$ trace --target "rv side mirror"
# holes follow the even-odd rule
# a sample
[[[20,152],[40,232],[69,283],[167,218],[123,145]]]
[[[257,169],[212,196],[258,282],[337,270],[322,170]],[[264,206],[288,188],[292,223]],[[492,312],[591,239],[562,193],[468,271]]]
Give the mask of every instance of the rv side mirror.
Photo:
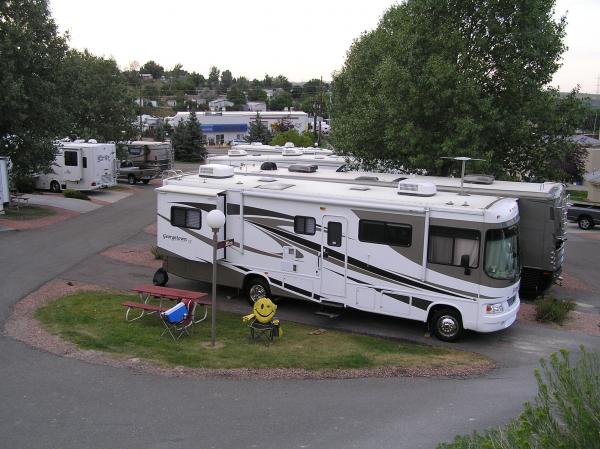
[[[468,255],[462,255],[460,261],[460,266],[464,268],[464,273],[465,275],[469,275],[471,274],[470,263],[470,256]]]

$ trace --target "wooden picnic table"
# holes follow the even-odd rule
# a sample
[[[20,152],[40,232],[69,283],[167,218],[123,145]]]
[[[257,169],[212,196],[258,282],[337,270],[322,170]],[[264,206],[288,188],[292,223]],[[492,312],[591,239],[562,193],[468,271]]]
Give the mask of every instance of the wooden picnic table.
[[[10,201],[9,203],[12,207],[16,207],[18,211],[19,210],[20,210],[21,205],[25,205],[28,204],[29,197],[22,193],[14,191],[10,193]]]
[[[194,317],[192,322],[197,323],[203,321],[207,315],[208,307],[212,302],[207,299],[208,293],[158,286],[151,284],[144,284],[131,289],[138,293],[141,302],[126,301],[121,304],[127,308],[125,316],[125,321],[134,321],[139,319],[148,314],[163,313],[171,307],[164,307],[162,303],[165,300],[180,302],[183,301],[189,301],[193,302],[198,306],[204,306],[204,316],[197,320]],[[133,318],[129,319],[129,314],[132,309],[142,310],[140,315]],[[158,305],[148,303],[153,299],[159,301]]]

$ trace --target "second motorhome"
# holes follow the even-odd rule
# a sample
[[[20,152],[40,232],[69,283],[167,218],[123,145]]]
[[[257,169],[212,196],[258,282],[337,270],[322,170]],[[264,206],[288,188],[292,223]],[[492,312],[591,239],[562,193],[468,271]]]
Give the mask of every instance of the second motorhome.
[[[54,192],[59,192],[64,189],[70,189],[88,191],[115,186],[117,181],[117,164],[115,144],[83,142],[61,142],[58,146],[57,153],[48,173],[39,174],[35,179],[36,189],[48,189]]]
[[[206,223],[207,212],[220,209],[226,216],[225,226],[219,231],[219,240],[234,239],[233,246],[219,250],[219,284],[244,289],[250,300],[272,295],[300,298],[330,306],[349,307],[365,311],[426,322],[440,339],[451,341],[459,338],[464,328],[488,333],[506,328],[515,321],[519,305],[518,209],[516,200],[494,196],[468,196],[437,192],[434,184],[422,182],[398,182],[395,188],[324,182],[307,179],[285,179],[279,176],[234,174],[233,167],[213,164],[199,167],[199,173],[168,178],[157,192],[157,245],[164,258],[164,270],[185,278],[208,281],[212,271],[212,231]]]

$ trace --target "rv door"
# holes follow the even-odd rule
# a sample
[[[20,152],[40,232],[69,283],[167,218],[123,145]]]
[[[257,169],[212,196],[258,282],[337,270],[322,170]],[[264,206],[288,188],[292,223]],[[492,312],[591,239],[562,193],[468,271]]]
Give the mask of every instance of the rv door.
[[[65,181],[80,181],[82,178],[82,156],[80,150],[65,149],[63,153],[64,160],[63,169],[63,175]]]
[[[347,228],[347,221],[345,217],[337,216],[327,216],[323,216],[322,231],[321,262],[321,295],[325,297],[346,297],[347,270],[347,252],[346,248]]]

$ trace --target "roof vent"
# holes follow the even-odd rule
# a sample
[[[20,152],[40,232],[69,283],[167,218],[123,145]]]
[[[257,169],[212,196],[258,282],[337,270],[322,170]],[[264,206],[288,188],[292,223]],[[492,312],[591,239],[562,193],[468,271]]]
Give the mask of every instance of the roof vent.
[[[247,151],[246,151],[242,149],[232,149],[228,150],[228,156],[232,157],[241,156],[245,156],[248,154]]]
[[[398,183],[397,193],[403,195],[426,196],[434,196],[436,193],[436,185],[430,182],[422,181],[411,179],[407,179],[399,182]]]
[[[354,179],[357,181],[368,181],[370,182],[379,181],[379,178],[375,176],[359,176]]]
[[[291,148],[295,147],[294,143],[292,142],[286,142],[284,146],[286,148]]]
[[[301,164],[293,164],[288,167],[288,171],[290,172],[307,173],[313,173],[317,171],[318,167],[317,165]]]
[[[251,145],[254,146],[261,146],[264,144],[261,142],[251,142]]]
[[[275,162],[267,161],[268,162],[263,162],[260,167],[261,170],[277,170],[277,165]]]
[[[483,184],[488,185],[493,184],[494,180],[495,180],[494,176],[490,175],[480,174],[472,174],[468,175],[464,175],[464,182],[466,183],[479,184]]]
[[[224,178],[233,177],[234,173],[234,167],[218,164],[207,164],[199,166],[199,176],[203,177],[214,178]]]
[[[282,156],[300,156],[304,154],[302,150],[300,148],[292,147],[286,147],[282,148]]]

